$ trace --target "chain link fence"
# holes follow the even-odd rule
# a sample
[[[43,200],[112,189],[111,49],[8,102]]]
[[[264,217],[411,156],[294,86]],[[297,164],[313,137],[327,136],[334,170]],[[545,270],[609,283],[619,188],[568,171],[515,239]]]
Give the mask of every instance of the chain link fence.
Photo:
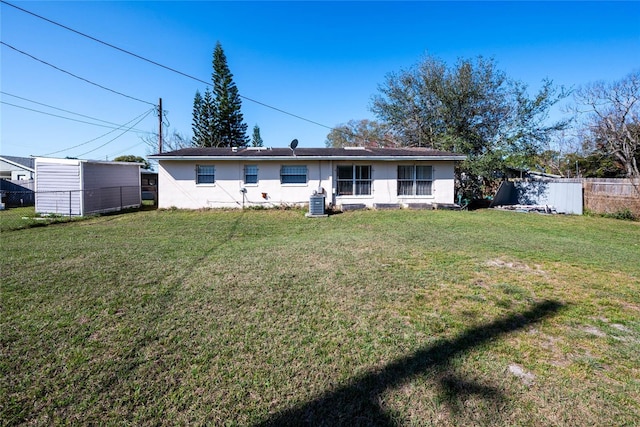
[[[43,191],[39,192],[26,190],[21,191],[1,190],[0,230],[5,231],[26,228],[58,222],[63,222],[94,215],[140,208],[143,204],[140,186],[121,186],[84,190],[56,191]],[[145,205],[154,206],[154,200],[150,203],[145,201]]]

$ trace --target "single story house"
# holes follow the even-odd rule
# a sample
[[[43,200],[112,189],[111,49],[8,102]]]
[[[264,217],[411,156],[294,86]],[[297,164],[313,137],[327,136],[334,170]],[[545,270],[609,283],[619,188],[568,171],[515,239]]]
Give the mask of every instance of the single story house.
[[[35,171],[34,158],[2,155],[0,158],[0,178],[8,180],[29,180],[34,179]]]
[[[187,148],[148,157],[158,162],[159,208],[175,207],[188,209],[209,208],[239,208],[251,206],[305,205],[310,203],[311,197],[324,196],[325,206],[346,210],[352,207],[382,208],[387,207],[425,207],[437,204],[454,204],[454,162],[466,159],[465,156],[423,148],[380,148],[358,147],[332,148],[273,148],[257,147],[235,148]]]
[[[39,213],[78,216],[122,210],[128,208],[139,207],[141,203],[141,182],[140,163],[50,158],[37,157],[35,161],[35,210]]]
[[[0,209],[7,207],[32,206],[34,203],[34,194],[33,190],[35,171],[34,158],[3,155],[0,158]]]

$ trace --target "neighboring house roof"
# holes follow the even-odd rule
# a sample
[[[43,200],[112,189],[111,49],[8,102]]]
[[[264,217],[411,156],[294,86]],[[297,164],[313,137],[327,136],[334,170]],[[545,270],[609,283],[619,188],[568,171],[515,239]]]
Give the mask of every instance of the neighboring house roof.
[[[550,180],[561,179],[564,178],[560,175],[549,174],[544,172],[534,171],[525,169],[515,168],[510,167],[506,169],[506,176],[509,178],[525,178],[545,180]]]
[[[0,156],[0,160],[4,161],[17,167],[22,169],[26,169],[32,172],[36,171],[35,170],[35,159],[28,157],[8,156],[4,155]]]
[[[261,147],[233,148],[229,147],[221,148],[186,148],[170,152],[156,154],[148,157],[157,160],[214,160],[220,161],[239,160],[290,160],[294,159],[315,160],[383,160],[387,161],[394,160],[464,160],[466,156],[448,152],[416,147],[396,148],[380,148],[358,147],[334,148],[297,148],[293,151],[289,148],[273,148]]]

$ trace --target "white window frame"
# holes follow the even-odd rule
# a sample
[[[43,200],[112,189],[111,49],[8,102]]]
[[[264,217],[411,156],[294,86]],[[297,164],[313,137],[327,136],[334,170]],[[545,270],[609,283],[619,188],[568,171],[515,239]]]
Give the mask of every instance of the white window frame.
[[[257,186],[259,181],[258,175],[258,171],[259,169],[257,165],[251,164],[253,165],[245,165],[244,168],[244,184],[250,186]],[[247,179],[248,176],[255,176],[255,182],[249,182]],[[255,173],[247,173],[249,172],[249,168],[252,168],[252,171],[255,171]]]
[[[372,165],[359,165],[354,164],[350,165],[337,165],[336,169],[337,195],[338,196],[358,197],[363,196],[367,197],[372,195],[373,189],[372,187],[373,183],[372,175],[373,171]],[[340,179],[340,168],[350,168],[351,171],[349,179]],[[359,178],[357,172],[358,170],[362,171],[362,168],[368,168],[369,174],[368,173],[369,178]],[[363,184],[368,182],[368,192],[364,193],[359,193],[362,187],[358,184]],[[350,192],[341,193],[342,186],[350,183]]]
[[[434,169],[432,165],[417,165],[398,165],[397,170],[397,197],[432,197],[434,192],[433,185],[434,180],[433,176]],[[400,168],[411,168],[408,178],[400,178]],[[429,168],[428,178],[419,177],[418,168]],[[406,191],[407,184],[412,186],[408,195]],[[421,188],[428,188],[428,192],[421,193]],[[405,191],[401,191],[401,187],[405,187]]]
[[[306,165],[281,165],[280,172],[280,181],[281,185],[299,185],[297,186],[307,185],[308,181],[308,169]],[[285,169],[289,169],[291,170],[295,168],[300,168],[299,171],[302,171],[302,168],[304,168],[304,182],[283,182],[283,177],[288,176],[286,177],[303,176],[303,173],[285,173]]]
[[[196,185],[215,185],[216,181],[215,176],[215,166],[206,164],[204,165],[200,164],[196,164],[195,172],[196,174]],[[207,181],[203,182],[201,181],[202,177],[213,177],[212,182]],[[204,168],[211,168],[211,173],[205,173]]]

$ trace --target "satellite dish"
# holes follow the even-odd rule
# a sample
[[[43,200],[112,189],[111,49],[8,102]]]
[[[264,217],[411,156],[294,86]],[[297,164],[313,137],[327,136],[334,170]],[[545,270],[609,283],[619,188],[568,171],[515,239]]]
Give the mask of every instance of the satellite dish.
[[[295,149],[298,145],[298,141],[297,139],[293,139],[290,144],[290,148],[293,150],[295,150]]]

